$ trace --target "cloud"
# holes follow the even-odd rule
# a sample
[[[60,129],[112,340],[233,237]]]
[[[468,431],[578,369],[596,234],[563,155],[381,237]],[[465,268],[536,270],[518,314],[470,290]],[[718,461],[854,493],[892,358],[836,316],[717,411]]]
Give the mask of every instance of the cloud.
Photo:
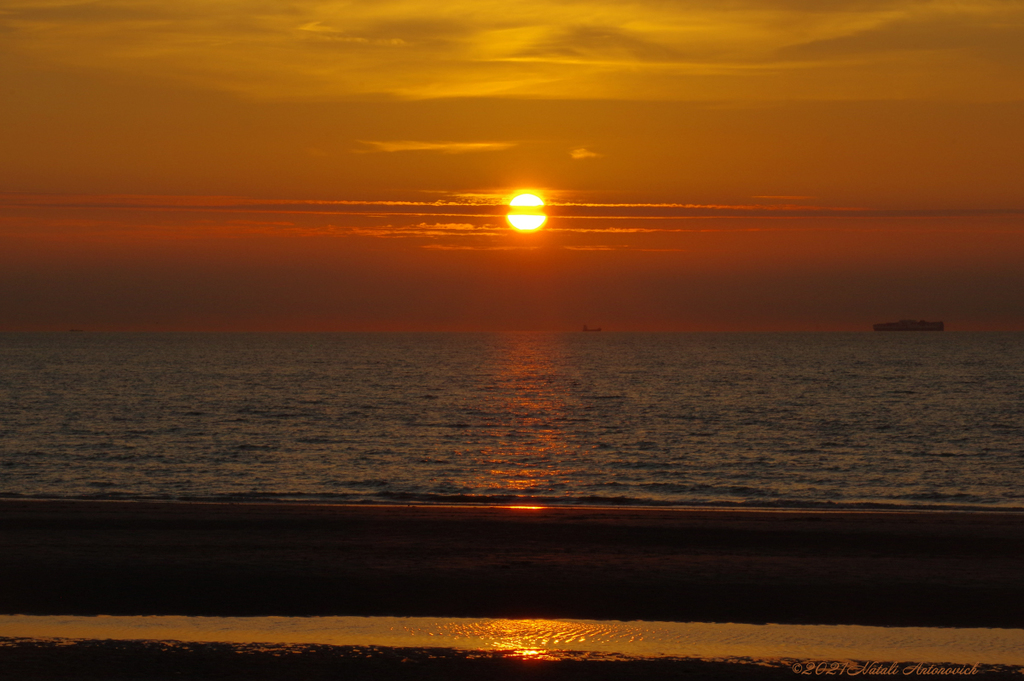
[[[455,154],[500,151],[516,146],[517,142],[430,142],[406,140],[402,141],[359,141],[373,148],[366,150],[359,150],[355,153],[414,151],[433,151],[448,154]]]
[[[973,12],[927,14],[923,16],[909,15],[890,22],[841,35],[799,43],[780,50],[779,55],[785,58],[814,59],[871,55],[899,52],[959,52],[972,51],[979,55],[989,54],[1000,51],[1007,53],[1016,52],[1018,66],[1024,57],[1024,38],[1020,24],[1021,16],[1019,11],[1007,14],[1008,23],[1004,24],[995,16]]]
[[[403,226],[382,228],[399,231],[404,235],[443,231],[447,237],[459,233],[478,237],[504,223],[508,207],[489,193],[449,194],[437,201],[403,201],[383,199],[342,200],[262,199],[234,196],[0,193],[0,210],[16,211],[40,209],[76,210],[81,216],[100,214],[110,217],[164,213],[197,216],[222,216],[215,219],[222,221],[231,215],[260,220],[281,219],[312,221],[337,219],[354,220],[360,229],[374,230],[373,222],[401,220]],[[545,209],[549,219],[545,231],[651,232],[672,229],[671,223],[691,224],[686,229],[694,229],[697,221],[719,220],[822,219],[869,222],[880,219],[909,219],[926,224],[927,220],[950,218],[1008,218],[1019,224],[1024,208],[990,209],[880,209],[844,206],[790,204],[588,203],[549,201]]]
[[[340,100],[356,98],[521,97],[714,101],[774,100],[798,97],[819,99],[892,98],[892,73],[907,73],[898,97],[956,95],[1011,100],[1024,96],[1018,70],[1024,59],[1024,3],[1006,0],[782,0],[574,1],[520,0],[512,13],[498,0],[382,0],[356,3],[328,0],[244,2],[240,0],[118,0],[62,1],[0,0],[0,26],[4,51],[49,68],[132,75],[148,81],[165,80],[264,99]]]
[[[434,244],[421,245],[421,248],[433,250],[453,250],[494,251],[525,250],[537,250],[539,246],[470,246],[456,245]]]
[[[347,235],[383,238],[428,238],[474,236],[492,236],[504,233],[508,230],[495,229],[490,224],[478,225],[467,223],[437,223],[433,224],[420,223],[406,226],[387,225],[372,227],[353,227],[343,230]]]
[[[617,27],[588,25],[590,26],[570,26],[562,29],[522,51],[518,56],[529,57],[546,57],[554,59],[586,60],[590,59],[630,61],[650,61],[655,62],[676,61],[681,57],[678,49],[658,42],[658,32],[644,31],[628,31]]]
[[[570,155],[573,159],[580,160],[580,159],[597,158],[603,156],[603,155],[591,151],[585,148],[578,148],[570,151]]]

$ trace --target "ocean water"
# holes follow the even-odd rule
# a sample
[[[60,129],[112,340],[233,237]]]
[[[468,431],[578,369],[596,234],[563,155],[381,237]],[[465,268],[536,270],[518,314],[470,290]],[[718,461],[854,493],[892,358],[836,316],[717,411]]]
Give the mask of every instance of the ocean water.
[[[604,332],[591,334],[0,334],[0,496],[51,498],[310,501],[342,503],[485,503],[809,507],[1024,508],[1024,333],[633,334]]]

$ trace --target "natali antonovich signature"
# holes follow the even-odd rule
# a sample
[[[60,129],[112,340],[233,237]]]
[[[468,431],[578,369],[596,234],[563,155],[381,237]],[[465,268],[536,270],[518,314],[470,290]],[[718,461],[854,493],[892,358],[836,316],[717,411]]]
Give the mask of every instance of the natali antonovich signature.
[[[791,667],[796,674],[807,675],[889,676],[932,675],[951,676],[960,675],[974,675],[979,673],[978,665],[968,666],[942,665],[918,663],[875,662],[827,661],[796,662]]]

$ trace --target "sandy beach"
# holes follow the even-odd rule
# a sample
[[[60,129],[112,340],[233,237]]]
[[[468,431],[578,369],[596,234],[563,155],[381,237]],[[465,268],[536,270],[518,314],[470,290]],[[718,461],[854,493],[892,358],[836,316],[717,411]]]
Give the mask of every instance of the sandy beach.
[[[542,618],[1022,628],[1024,516],[1007,513],[756,511],[693,509],[518,508],[414,506],[357,506],[4,500],[0,512],[0,613],[47,615],[343,615]],[[98,640],[0,639],[0,665],[21,679],[361,679],[619,679],[623,678],[778,679],[794,676],[790,659],[754,664],[709,659],[626,659],[595,655],[547,661],[488,651],[296,645],[285,646]],[[988,667],[985,678],[1019,678],[1019,669]]]
[[[0,503],[0,613],[45,615],[144,614],[231,616],[260,615],[363,615],[599,619],[904,626],[1023,627],[1024,516],[1010,513],[760,511],[734,510],[350,506],[5,500]]]

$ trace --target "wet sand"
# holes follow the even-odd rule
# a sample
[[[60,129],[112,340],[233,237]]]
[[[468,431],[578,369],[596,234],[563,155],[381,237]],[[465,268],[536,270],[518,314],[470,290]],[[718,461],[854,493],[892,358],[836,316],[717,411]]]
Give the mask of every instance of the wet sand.
[[[0,660],[7,678],[37,681],[149,681],[205,679],[250,681],[371,679],[381,681],[484,679],[491,681],[534,679],[538,680],[621,681],[628,678],[655,681],[681,678],[719,680],[748,679],[788,679],[795,676],[788,663],[780,661],[758,664],[684,659],[631,660],[614,656],[592,656],[554,661],[519,657],[491,651],[480,652],[427,648],[362,648],[315,645],[292,645],[286,646],[127,641],[42,642],[0,638]],[[985,672],[1002,672],[1003,668],[989,667]],[[1008,670],[1005,678],[1016,678]]]
[[[33,501],[3,500],[0,509],[0,612],[7,614],[246,615],[362,615],[598,619],[903,626],[1024,627],[1024,515],[1007,513],[765,511],[555,508],[537,510],[481,507],[365,506]]]

